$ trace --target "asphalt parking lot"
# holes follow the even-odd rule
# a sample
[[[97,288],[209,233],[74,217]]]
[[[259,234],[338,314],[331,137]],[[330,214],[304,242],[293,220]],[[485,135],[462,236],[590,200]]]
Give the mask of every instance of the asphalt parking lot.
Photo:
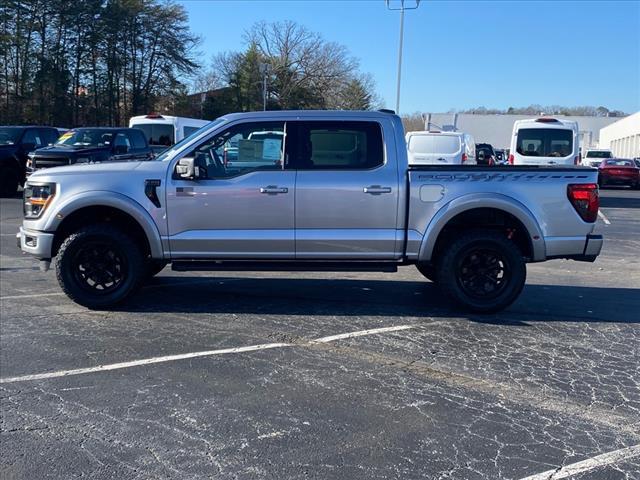
[[[621,189],[602,190],[602,214],[597,227],[605,236],[604,252],[594,264],[560,261],[529,265],[527,286],[519,300],[501,315],[463,316],[442,299],[436,287],[409,266],[396,274],[180,273],[166,269],[129,303],[115,312],[91,312],[70,302],[59,290],[54,272],[40,273],[35,261],[16,250],[14,234],[21,220],[21,199],[1,199],[0,309],[0,477],[4,479],[85,478],[98,479],[298,479],[419,479],[639,479],[640,470],[640,192]]]

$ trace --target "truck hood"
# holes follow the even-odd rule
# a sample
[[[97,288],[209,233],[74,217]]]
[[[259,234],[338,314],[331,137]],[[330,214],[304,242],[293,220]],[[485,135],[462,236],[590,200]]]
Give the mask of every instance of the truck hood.
[[[29,181],[34,180],[43,181],[52,177],[80,175],[85,176],[105,174],[116,174],[120,173],[125,174],[139,168],[142,163],[162,163],[160,162],[146,162],[133,161],[129,162],[110,162],[91,164],[74,164],[66,166],[37,170],[29,177]]]
[[[110,151],[110,149],[105,147],[91,147],[81,148],[58,145],[52,145],[54,146],[49,146],[38,149],[35,151],[35,155],[41,154],[45,154],[48,156],[58,156],[56,155],[67,157],[72,156],[89,155],[96,152]]]

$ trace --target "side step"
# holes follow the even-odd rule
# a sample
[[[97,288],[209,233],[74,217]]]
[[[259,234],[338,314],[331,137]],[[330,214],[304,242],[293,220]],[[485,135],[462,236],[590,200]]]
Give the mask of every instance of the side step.
[[[348,271],[355,272],[397,272],[398,263],[390,262],[370,262],[308,261],[268,261],[264,260],[240,261],[233,260],[227,261],[192,260],[186,261],[173,261],[171,269],[175,271],[279,271],[302,272],[344,272]]]

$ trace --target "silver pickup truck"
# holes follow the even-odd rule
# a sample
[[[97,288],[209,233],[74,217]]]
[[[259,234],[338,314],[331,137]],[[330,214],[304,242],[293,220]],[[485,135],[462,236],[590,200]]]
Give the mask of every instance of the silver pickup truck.
[[[30,177],[24,191],[24,222],[17,237],[21,250],[40,259],[45,270],[55,258],[57,278],[64,292],[74,301],[90,308],[106,308],[127,299],[143,282],[171,262],[173,270],[318,271],[396,271],[399,266],[414,265],[459,305],[476,312],[493,312],[505,308],[517,298],[525,283],[526,263],[562,258],[593,262],[601,250],[603,237],[592,234],[598,211],[597,171],[591,168],[438,166],[409,167],[401,118],[389,112],[293,111],[231,114],[215,120],[152,161],[90,165],[75,165],[38,171]],[[232,162],[225,156],[230,138],[238,145]]]

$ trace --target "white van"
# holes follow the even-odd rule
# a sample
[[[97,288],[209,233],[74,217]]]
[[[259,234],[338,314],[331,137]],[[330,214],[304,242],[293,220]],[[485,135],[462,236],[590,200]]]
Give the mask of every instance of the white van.
[[[129,127],[139,129],[143,131],[152,150],[157,154],[192,134],[192,133],[211,122],[205,120],[155,114],[148,114],[150,115],[136,116],[129,119]]]
[[[582,165],[594,167],[598,167],[604,159],[608,159],[613,158],[612,150],[607,149],[587,149],[582,159]]]
[[[579,154],[578,122],[555,119],[557,118],[542,117],[535,119],[519,120],[514,123],[509,159],[509,164],[514,165],[578,165],[580,161]]]
[[[477,165],[475,142],[472,136],[463,132],[447,132],[429,131],[414,131],[406,133],[406,140],[409,165]]]

